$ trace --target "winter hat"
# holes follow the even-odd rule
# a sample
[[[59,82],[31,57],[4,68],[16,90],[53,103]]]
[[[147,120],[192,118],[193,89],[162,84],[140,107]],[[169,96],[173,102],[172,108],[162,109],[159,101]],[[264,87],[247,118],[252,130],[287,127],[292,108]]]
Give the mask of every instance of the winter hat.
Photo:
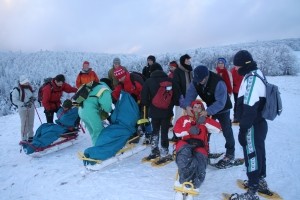
[[[152,60],[150,61],[156,62],[156,60],[155,56],[151,55],[150,54],[147,58],[147,60]]]
[[[178,65],[176,61],[171,61],[169,64],[169,66],[176,67],[177,69]]]
[[[235,66],[240,66],[244,67],[247,66],[251,66],[254,62],[254,61],[251,54],[247,51],[246,50],[242,50],[238,52],[237,52],[234,57],[233,62]]]
[[[201,100],[198,99],[196,100],[191,103],[191,107],[192,107],[196,104],[200,104],[203,111],[204,110],[205,110],[204,106]]]
[[[199,65],[201,66],[197,66],[194,70],[194,73],[193,82],[198,83],[202,81],[207,75],[208,77],[209,72],[208,74],[209,71],[207,67],[205,66]]]
[[[70,109],[72,106],[72,101],[70,99],[66,99],[63,103],[62,107],[65,108]]]
[[[91,64],[87,61],[85,61],[84,60],[83,65],[87,64],[87,65]]]
[[[183,67],[184,66],[186,65],[184,64],[186,59],[190,59],[191,57],[187,54],[186,54],[180,57],[180,63]]]
[[[224,63],[222,64],[226,65],[226,59],[224,58],[218,58],[217,63],[217,64],[220,63]]]
[[[22,85],[27,84],[25,83],[29,83],[29,78],[28,80],[27,76],[23,75],[21,75],[19,79],[19,83]]]
[[[124,67],[118,67],[114,69],[114,75],[118,80],[125,76],[126,75],[126,71],[122,68]]]
[[[55,79],[57,82],[65,82],[65,78],[63,74],[60,74],[56,76]]]
[[[121,63],[121,62],[120,58],[117,57],[113,59],[113,64],[117,64],[120,65]]]

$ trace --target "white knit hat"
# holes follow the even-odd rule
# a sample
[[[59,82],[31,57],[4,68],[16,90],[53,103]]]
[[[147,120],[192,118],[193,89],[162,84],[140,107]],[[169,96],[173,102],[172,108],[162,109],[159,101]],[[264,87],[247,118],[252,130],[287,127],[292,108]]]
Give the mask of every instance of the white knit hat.
[[[19,81],[21,85],[23,85],[27,83],[29,83],[29,78],[28,80],[27,76],[23,75],[21,75]]]

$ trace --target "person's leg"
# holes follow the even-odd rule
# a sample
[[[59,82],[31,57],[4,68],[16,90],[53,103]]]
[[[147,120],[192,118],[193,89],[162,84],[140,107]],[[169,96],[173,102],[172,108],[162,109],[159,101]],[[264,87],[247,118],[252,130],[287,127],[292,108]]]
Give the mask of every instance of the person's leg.
[[[160,120],[161,124],[161,147],[165,149],[166,150],[168,150],[169,146],[168,134],[169,126],[170,118],[168,117],[169,118],[165,118]]]
[[[231,124],[230,115],[230,111],[227,112],[219,114],[216,114],[214,117],[219,120],[220,125],[221,123],[222,131],[226,141],[225,146],[226,150],[226,154],[225,156],[230,158],[234,158],[235,154],[235,142],[233,134],[233,132]]]
[[[20,107],[19,112],[19,113],[21,125],[20,134],[21,132],[21,140],[25,141],[25,140],[29,139],[27,137],[27,133],[25,127],[28,122],[27,115],[27,109],[21,109]]]
[[[54,113],[54,111],[46,111],[45,109],[44,113],[45,113],[47,123],[53,123]]]

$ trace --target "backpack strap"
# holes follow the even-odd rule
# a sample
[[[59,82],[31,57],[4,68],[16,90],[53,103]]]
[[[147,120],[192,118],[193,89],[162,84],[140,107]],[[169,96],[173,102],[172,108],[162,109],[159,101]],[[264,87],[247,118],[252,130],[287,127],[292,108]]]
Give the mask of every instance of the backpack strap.
[[[256,76],[261,79],[262,83],[263,82],[266,86],[268,82],[267,81],[266,77],[264,76],[265,77],[260,76],[256,71],[254,72],[249,73],[251,74],[246,75],[245,80],[250,76]]]

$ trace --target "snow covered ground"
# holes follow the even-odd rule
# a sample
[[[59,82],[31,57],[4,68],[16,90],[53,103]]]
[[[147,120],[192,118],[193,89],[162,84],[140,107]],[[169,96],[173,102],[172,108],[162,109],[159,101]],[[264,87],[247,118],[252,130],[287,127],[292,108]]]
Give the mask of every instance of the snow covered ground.
[[[116,200],[140,200],[170,200],[174,198],[173,185],[177,168],[174,162],[160,168],[154,168],[148,163],[141,163],[141,159],[150,153],[149,148],[127,159],[107,167],[101,171],[95,172],[86,171],[81,161],[77,157],[77,152],[82,151],[91,146],[89,134],[80,134],[77,144],[57,152],[52,153],[40,158],[34,158],[19,152],[20,148],[18,144],[20,136],[19,118],[18,114],[0,117],[0,199],[44,200],[87,199]],[[284,109],[282,115],[277,118],[273,122],[269,122],[269,129],[266,142],[267,158],[267,180],[270,188],[280,193],[283,198],[289,200],[299,199],[300,191],[300,173],[299,169],[300,165],[300,139],[299,135],[300,111],[299,103],[300,91],[300,76],[282,76],[280,77],[268,77],[269,81],[278,85],[281,91]],[[221,192],[243,192],[235,184],[236,178],[246,179],[244,165],[223,170],[215,169],[208,165],[206,179],[200,189],[200,195],[197,199],[215,200],[222,199]],[[211,136],[211,150],[215,152],[224,152],[224,138],[220,134]],[[236,157],[242,157],[242,149],[237,141],[238,127],[233,127],[236,143]],[[38,111],[42,121],[46,121],[41,107]],[[40,124],[37,114],[35,120],[35,131]]]

